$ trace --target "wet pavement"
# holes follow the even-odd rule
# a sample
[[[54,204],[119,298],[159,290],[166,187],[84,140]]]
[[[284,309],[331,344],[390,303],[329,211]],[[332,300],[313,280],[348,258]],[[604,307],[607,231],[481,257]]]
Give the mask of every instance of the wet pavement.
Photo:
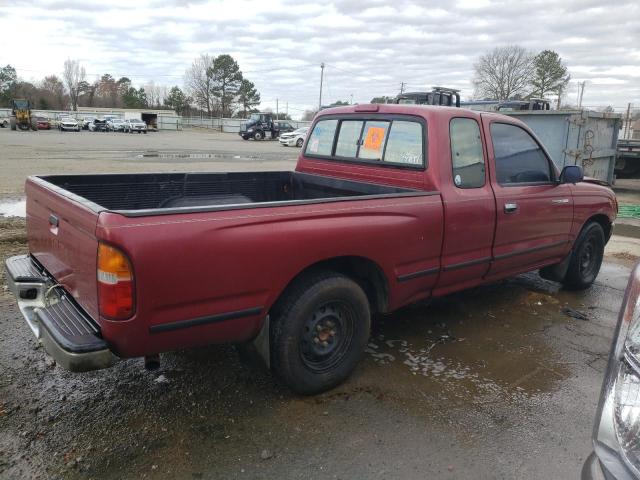
[[[241,357],[233,346],[216,346],[163,355],[160,371],[144,371],[141,360],[122,361],[113,369],[83,374],[70,374],[52,363],[37,345],[8,293],[0,295],[0,478],[399,478],[575,478],[590,449],[590,433],[610,340],[630,268],[607,262],[593,288],[585,292],[567,292],[531,274],[410,307],[376,319],[365,359],[348,382],[327,394],[300,398],[278,385],[261,366]],[[566,306],[585,314],[586,322],[562,313]]]

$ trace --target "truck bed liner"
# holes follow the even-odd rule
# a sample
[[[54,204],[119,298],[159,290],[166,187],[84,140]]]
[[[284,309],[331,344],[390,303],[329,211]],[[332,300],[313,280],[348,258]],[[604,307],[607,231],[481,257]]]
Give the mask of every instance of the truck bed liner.
[[[424,195],[428,192],[390,186],[345,180],[305,173],[285,171],[281,172],[195,173],[106,174],[100,175],[58,175],[37,177],[59,193],[72,198],[97,212],[107,210],[117,212],[127,216],[135,216],[258,207],[285,204],[315,203],[321,201],[334,201],[360,197],[373,198],[379,197]]]

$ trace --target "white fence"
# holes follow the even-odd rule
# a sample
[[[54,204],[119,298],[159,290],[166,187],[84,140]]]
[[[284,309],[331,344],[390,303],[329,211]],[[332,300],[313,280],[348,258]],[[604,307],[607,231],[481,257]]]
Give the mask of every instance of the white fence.
[[[221,131],[227,133],[238,133],[241,123],[246,121],[246,119],[234,118],[221,118],[186,117],[158,114],[156,120],[158,130],[181,130],[184,128],[200,128]],[[107,114],[113,114],[125,119],[125,114],[123,110],[115,109],[111,111],[104,109],[97,111],[83,111],[79,112],[51,110],[39,110],[33,109],[34,114],[52,119],[56,119],[63,115],[68,115],[73,117],[79,119],[85,116],[94,116],[99,118]],[[310,126],[311,122],[305,121],[281,120],[289,123],[295,128]],[[9,116],[12,111],[9,109],[0,109],[0,117]]]

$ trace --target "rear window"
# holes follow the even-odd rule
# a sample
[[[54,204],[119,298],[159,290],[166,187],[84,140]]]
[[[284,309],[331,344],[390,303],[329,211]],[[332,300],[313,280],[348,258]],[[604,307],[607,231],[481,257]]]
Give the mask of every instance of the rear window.
[[[306,156],[335,157],[341,160],[372,163],[400,165],[420,168],[424,166],[424,128],[422,123],[415,120],[393,119],[366,119],[347,118],[321,120],[316,123],[310,136],[305,152]]]

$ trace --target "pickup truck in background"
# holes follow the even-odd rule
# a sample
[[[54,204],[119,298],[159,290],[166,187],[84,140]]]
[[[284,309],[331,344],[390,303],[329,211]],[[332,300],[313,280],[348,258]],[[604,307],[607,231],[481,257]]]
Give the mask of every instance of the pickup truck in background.
[[[119,358],[145,357],[151,361],[164,352],[207,344],[253,342],[272,371],[292,390],[306,395],[330,389],[347,378],[361,357],[368,340],[372,314],[392,311],[418,300],[435,297],[534,270],[573,289],[589,288],[599,272],[605,244],[611,236],[618,205],[611,189],[583,177],[581,167],[567,166],[561,173],[528,127],[514,118],[456,108],[409,105],[359,105],[324,110],[316,116],[294,172],[112,174],[32,176],[26,181],[28,254],[6,260],[10,286],[31,329],[59,364],[76,371],[109,367]]]

